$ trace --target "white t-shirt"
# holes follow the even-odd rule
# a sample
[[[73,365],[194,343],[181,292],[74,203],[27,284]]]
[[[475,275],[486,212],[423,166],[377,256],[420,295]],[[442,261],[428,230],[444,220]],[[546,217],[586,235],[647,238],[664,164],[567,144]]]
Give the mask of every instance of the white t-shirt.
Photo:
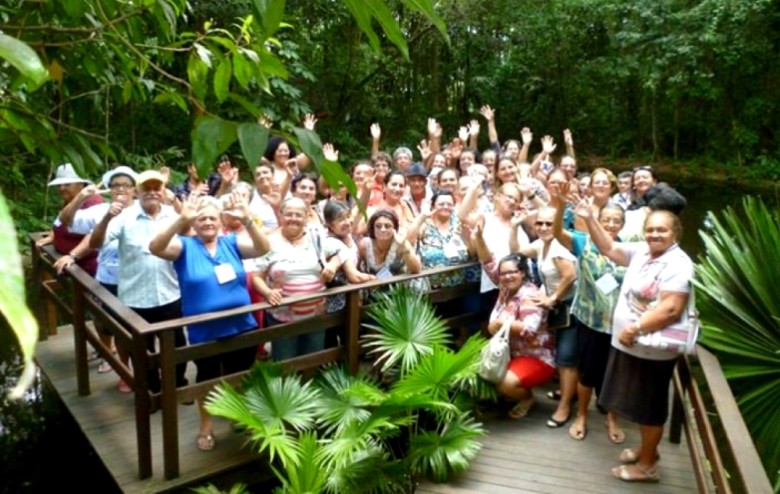
[[[544,255],[544,243],[541,239],[537,239],[529,246],[536,251],[539,272],[544,285],[547,296],[550,296],[556,292],[561,282],[562,278],[555,263],[555,259],[559,258],[568,260],[576,265],[576,257],[556,239],[552,239],[546,255]],[[568,292],[563,296],[561,300],[570,300],[574,294],[573,284]]]
[[[496,262],[498,262],[510,253],[509,242],[511,227],[503,224],[500,221],[494,214],[487,214],[485,217],[485,223],[483,231],[483,237],[488,248]],[[480,292],[484,293],[498,288],[490,279],[483,269],[481,275]],[[517,238],[518,242],[521,247],[528,245],[529,241],[526,233],[522,228],[518,228],[517,233]]]

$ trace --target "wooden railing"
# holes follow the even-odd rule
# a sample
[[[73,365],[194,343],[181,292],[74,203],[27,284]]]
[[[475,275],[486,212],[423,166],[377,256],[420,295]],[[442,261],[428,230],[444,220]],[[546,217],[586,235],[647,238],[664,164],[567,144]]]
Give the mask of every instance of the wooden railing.
[[[47,301],[51,301],[72,324],[74,332],[77,383],[79,395],[90,395],[87,343],[95,348],[100,354],[134,390],[136,431],[139,478],[152,476],[152,454],[150,412],[161,408],[162,417],[164,478],[171,479],[179,476],[178,403],[189,401],[202,396],[223,380],[237,384],[246,372],[176,388],[175,365],[244,348],[253,347],[282,338],[323,331],[333,328],[343,328],[346,341],[340,346],[282,361],[284,370],[303,370],[316,368],[332,362],[344,362],[351,373],[357,372],[360,353],[359,329],[366,308],[361,306],[361,291],[378,289],[386,285],[406,281],[421,276],[427,276],[465,269],[478,263],[428,270],[421,274],[398,276],[366,283],[335,288],[314,294],[285,298],[284,305],[341,294],[346,296],[346,308],[340,312],[243,333],[224,341],[217,341],[177,348],[174,343],[174,330],[190,324],[215,320],[270,308],[266,302],[233,309],[150,324],[122,303],[87,273],[75,265],[68,269],[69,276],[55,276],[53,262],[59,257],[50,246],[39,250],[33,247],[33,271]],[[99,321],[115,336],[117,343],[130,352],[133,368],[125,365],[103,344],[87,322],[87,313],[95,320]],[[479,292],[477,284],[468,284],[432,291],[429,297],[436,303]],[[44,338],[57,327],[47,303],[41,303],[39,315],[49,330],[41,332]],[[155,395],[148,390],[147,370],[161,370],[161,392]],[[452,325],[461,326],[481,321],[478,313],[463,313],[447,320]],[[159,338],[159,352],[148,352],[146,342],[153,334]],[[72,309],[65,300],[72,296]],[[33,242],[40,236],[32,235]]]
[[[697,346],[697,359],[680,357],[673,376],[674,392],[670,425],[670,442],[679,443],[684,429],[699,493],[711,493],[713,485],[718,494],[742,493],[757,494],[773,494],[772,487],[717,358],[705,348]],[[711,400],[706,400],[695,374],[700,374]],[[716,429],[726,439],[718,440]],[[714,424],[710,417],[717,417],[719,424]],[[696,359],[698,366],[691,361]]]
[[[430,270],[420,275],[399,276],[384,280],[337,288],[315,294],[286,299],[287,304],[343,293],[348,301],[342,312],[241,334],[227,341],[207,343],[178,348],[174,344],[174,328],[268,308],[269,304],[261,303],[224,311],[150,324],[127,307],[79,267],[70,268],[68,276],[55,276],[52,264],[58,256],[50,247],[39,250],[33,247],[33,274],[35,278],[38,316],[42,323],[41,339],[56,331],[56,310],[74,326],[76,368],[79,394],[87,396],[90,392],[87,359],[89,342],[134,390],[139,477],[143,479],[152,475],[150,411],[161,407],[162,416],[164,476],[169,479],[179,476],[178,426],[177,403],[191,400],[201,396],[223,379],[236,385],[244,373],[177,388],[175,381],[176,364],[261,344],[281,338],[339,327],[346,328],[344,345],[284,361],[283,366],[288,370],[312,369],[331,362],[343,361],[352,373],[357,370],[360,351],[359,328],[365,309],[360,303],[360,292],[418,277],[458,270],[474,264]],[[680,358],[673,377],[674,391],[669,440],[679,444],[684,429],[699,492],[731,493],[770,494],[773,490],[716,357],[700,346],[697,359]],[[86,321],[87,310],[91,317],[102,322],[115,336],[117,343],[130,351],[134,368],[127,367],[102,343]],[[437,303],[478,292],[476,285],[460,285],[430,292],[431,301]],[[162,389],[160,394],[149,393],[146,370],[160,368]],[[461,326],[479,321],[479,314],[464,313],[447,320],[452,326]],[[157,353],[147,352],[146,339],[155,334],[159,336],[160,347]],[[717,416],[719,429],[725,440],[717,441],[711,417]],[[706,401],[693,370],[703,378],[701,383],[712,399]],[[32,234],[33,243],[40,234]],[[691,360],[699,363],[694,370]],[[66,301],[72,296],[72,306]]]

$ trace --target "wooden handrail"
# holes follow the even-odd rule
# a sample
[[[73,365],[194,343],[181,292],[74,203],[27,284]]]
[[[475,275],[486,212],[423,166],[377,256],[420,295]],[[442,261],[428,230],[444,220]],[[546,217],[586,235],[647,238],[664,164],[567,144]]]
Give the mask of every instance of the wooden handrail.
[[[718,441],[710,418],[712,414],[708,409],[693,370],[691,362],[688,357],[680,357],[673,376],[674,398],[669,440],[679,444],[681,430],[684,428],[699,493],[711,492],[711,483],[719,494],[727,494],[734,492],[753,494],[773,494],[771,484],[717,358],[705,348],[698,346],[696,352],[702,377],[711,397],[714,413],[718,418],[725,441]],[[723,459],[724,452],[736,471],[727,471]],[[703,456],[699,447],[699,441],[704,451]]]

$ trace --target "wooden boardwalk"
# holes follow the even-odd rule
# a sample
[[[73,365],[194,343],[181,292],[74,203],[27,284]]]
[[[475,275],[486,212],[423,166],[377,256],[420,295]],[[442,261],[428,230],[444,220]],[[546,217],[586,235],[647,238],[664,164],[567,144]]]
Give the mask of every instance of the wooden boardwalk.
[[[591,405],[588,433],[584,441],[574,441],[568,434],[568,425],[557,429],[550,429],[544,424],[555,408],[555,403],[544,396],[548,388],[536,390],[537,404],[527,417],[521,420],[511,420],[498,413],[484,419],[488,435],[482,439],[483,448],[469,470],[446,484],[425,483],[418,488],[418,494],[459,494],[578,493],[582,494],[640,493],[688,494],[698,491],[686,442],[677,445],[671,444],[665,436],[660,448],[661,461],[660,466],[661,481],[657,484],[628,483],[612,478],[611,468],[619,464],[618,456],[623,447],[637,447],[639,440],[638,425],[626,423],[622,424],[627,434],[627,441],[621,445],[612,444],[608,439],[604,416]]]
[[[49,380],[122,491],[128,493],[162,492],[205,483],[205,479],[222,470],[241,467],[256,461],[258,474],[266,470],[259,456],[250,454],[244,436],[233,432],[228,421],[215,417],[214,426],[217,448],[207,453],[197,450],[194,443],[198,428],[197,406],[178,405],[181,477],[166,481],[163,475],[161,411],[152,414],[151,425],[153,450],[153,477],[143,480],[138,480],[137,457],[133,395],[119,393],[116,388],[117,373],[97,374],[97,361],[90,364],[91,395],[79,396],[77,392],[72,330],[71,326],[59,327],[59,333],[38,345],[37,360],[40,367]],[[188,365],[188,378],[194,383],[194,366]]]
[[[528,417],[519,421],[505,419],[503,413],[491,413],[484,420],[489,433],[483,440],[483,448],[468,472],[443,485],[428,483],[419,486],[417,493],[488,493],[493,494],[516,493],[689,493],[697,491],[687,446],[670,444],[665,437],[661,447],[661,482],[657,484],[630,484],[611,478],[610,468],[618,464],[617,457],[621,449],[638,444],[638,428],[632,424],[623,424],[629,437],[624,445],[613,445],[607,438],[603,415],[593,409],[587,438],[583,441],[574,441],[568,435],[568,425],[559,429],[550,429],[545,426],[546,419],[553,412],[555,404],[544,396],[547,389],[537,389],[537,404]],[[243,437],[233,432],[227,420],[215,419],[215,433],[219,446],[210,453],[199,452],[193,445],[198,425],[197,407],[179,405],[180,458],[181,477],[170,481],[163,480],[162,467],[161,411],[152,416],[153,477],[143,480],[138,479],[137,469],[133,394],[123,395],[116,390],[117,374],[96,374],[97,361],[90,366],[91,396],[78,396],[76,385],[72,330],[67,326],[38,346],[37,358],[40,366],[123,492],[131,493],[162,492],[200,484],[220,470],[249,465],[261,476],[265,470],[262,459],[250,453]],[[190,364],[187,377],[194,379],[194,367]]]

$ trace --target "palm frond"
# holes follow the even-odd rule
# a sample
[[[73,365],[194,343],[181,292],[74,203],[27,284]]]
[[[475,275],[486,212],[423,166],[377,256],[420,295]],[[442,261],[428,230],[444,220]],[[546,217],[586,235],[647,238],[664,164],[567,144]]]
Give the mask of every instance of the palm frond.
[[[329,473],[324,464],[322,451],[316,433],[309,431],[302,433],[297,440],[297,445],[300,452],[298,464],[294,468],[286,467],[283,473],[272,466],[273,471],[282,484],[281,492],[288,494],[301,494],[320,493],[325,491],[325,487],[328,481]]]
[[[453,420],[445,424],[437,431],[424,431],[412,436],[409,458],[410,465],[413,471],[427,476],[438,482],[445,482],[451,473],[465,471],[482,447],[477,439],[485,434],[484,430],[481,424],[477,422],[468,414],[462,414]]]
[[[719,214],[707,214],[713,230],[699,233],[705,244],[705,252],[696,267],[697,307],[700,313],[702,335],[700,342],[716,354],[735,394],[744,418],[767,470],[774,473],[780,463],[780,409],[777,405],[777,398],[780,394],[780,282],[776,267],[780,264],[780,224],[777,212],[768,208],[761,200],[747,196],[743,201],[741,212],[730,207]]]
[[[398,285],[386,293],[380,294],[380,301],[369,307],[368,314],[376,323],[364,325],[376,331],[365,336],[365,344],[371,352],[379,354],[377,363],[382,365],[382,370],[386,371],[394,367],[399,367],[401,375],[407,374],[419,361],[422,357],[431,353],[435,345],[446,345],[451,341],[446,326],[435,314],[434,310],[427,297],[422,297],[404,285]]]
[[[373,379],[363,374],[351,377],[343,367],[330,366],[323,371],[315,382],[320,394],[320,405],[319,420],[325,427],[326,435],[339,431],[354,421],[360,422],[368,420],[371,414],[370,408],[377,406],[386,398],[386,393],[379,388]]]
[[[376,444],[370,444],[364,448],[356,450],[348,462],[343,463],[331,470],[327,485],[327,492],[338,494],[347,492],[356,494],[369,493],[403,493],[408,492],[408,473],[401,461],[391,459],[388,453],[380,446]]]

